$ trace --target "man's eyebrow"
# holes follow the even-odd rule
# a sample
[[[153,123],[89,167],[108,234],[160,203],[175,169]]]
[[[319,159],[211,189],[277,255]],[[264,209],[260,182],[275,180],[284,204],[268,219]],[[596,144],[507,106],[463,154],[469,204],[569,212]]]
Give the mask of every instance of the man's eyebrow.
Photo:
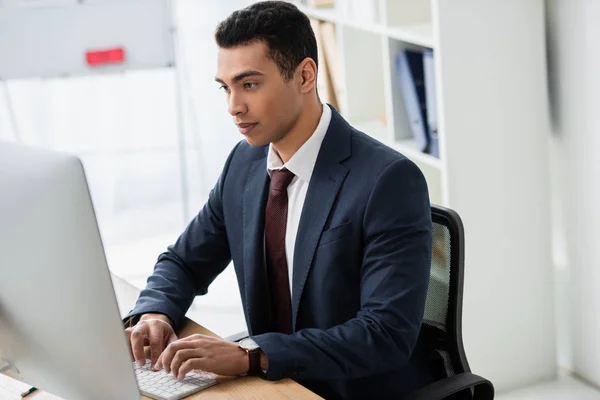
[[[248,77],[253,76],[263,76],[264,74],[258,71],[251,70],[249,71],[245,71],[237,75],[232,79],[233,83],[236,83]],[[221,79],[217,77],[216,76],[215,81],[221,83],[221,84],[225,84],[225,82]]]

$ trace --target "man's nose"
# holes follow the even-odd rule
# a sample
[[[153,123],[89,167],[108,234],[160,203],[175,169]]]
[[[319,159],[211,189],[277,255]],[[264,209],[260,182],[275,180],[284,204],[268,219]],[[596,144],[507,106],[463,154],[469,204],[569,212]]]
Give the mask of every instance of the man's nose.
[[[234,116],[245,113],[247,109],[244,99],[242,95],[233,91],[230,94],[228,101],[228,111],[230,115]]]

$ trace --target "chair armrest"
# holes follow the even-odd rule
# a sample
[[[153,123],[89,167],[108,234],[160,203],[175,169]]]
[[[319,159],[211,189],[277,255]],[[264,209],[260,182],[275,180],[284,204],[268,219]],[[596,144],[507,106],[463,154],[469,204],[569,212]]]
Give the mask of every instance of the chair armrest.
[[[247,331],[243,331],[232,335],[225,338],[225,340],[232,342],[238,342],[245,338],[247,338],[249,335]]]
[[[440,400],[445,399],[454,394],[469,388],[474,388],[473,400],[493,400],[494,396],[494,388],[491,382],[477,375],[470,373],[462,373],[457,375],[439,380],[432,383],[409,394],[407,400]]]

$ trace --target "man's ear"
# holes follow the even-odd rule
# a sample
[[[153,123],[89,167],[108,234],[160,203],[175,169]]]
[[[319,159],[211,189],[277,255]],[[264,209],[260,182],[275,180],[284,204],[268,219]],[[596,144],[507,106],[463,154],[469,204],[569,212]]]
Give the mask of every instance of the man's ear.
[[[315,63],[311,58],[307,57],[300,63],[297,69],[297,73],[299,74],[299,81],[300,89],[301,93],[307,93],[311,91],[316,85],[317,77],[317,67]]]

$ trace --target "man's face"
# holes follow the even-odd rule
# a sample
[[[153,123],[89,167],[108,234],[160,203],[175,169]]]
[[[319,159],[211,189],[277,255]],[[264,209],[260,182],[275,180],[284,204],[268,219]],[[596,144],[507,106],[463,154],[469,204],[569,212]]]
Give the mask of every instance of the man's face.
[[[233,121],[249,143],[254,146],[260,146],[270,143],[276,143],[284,137],[294,125],[298,119],[302,108],[302,98],[296,76],[290,81],[286,81],[282,76],[277,65],[267,54],[267,47],[263,42],[257,41],[249,44],[227,49],[220,48],[218,54],[217,76],[216,80],[221,84],[228,102],[228,111],[233,117]]]

